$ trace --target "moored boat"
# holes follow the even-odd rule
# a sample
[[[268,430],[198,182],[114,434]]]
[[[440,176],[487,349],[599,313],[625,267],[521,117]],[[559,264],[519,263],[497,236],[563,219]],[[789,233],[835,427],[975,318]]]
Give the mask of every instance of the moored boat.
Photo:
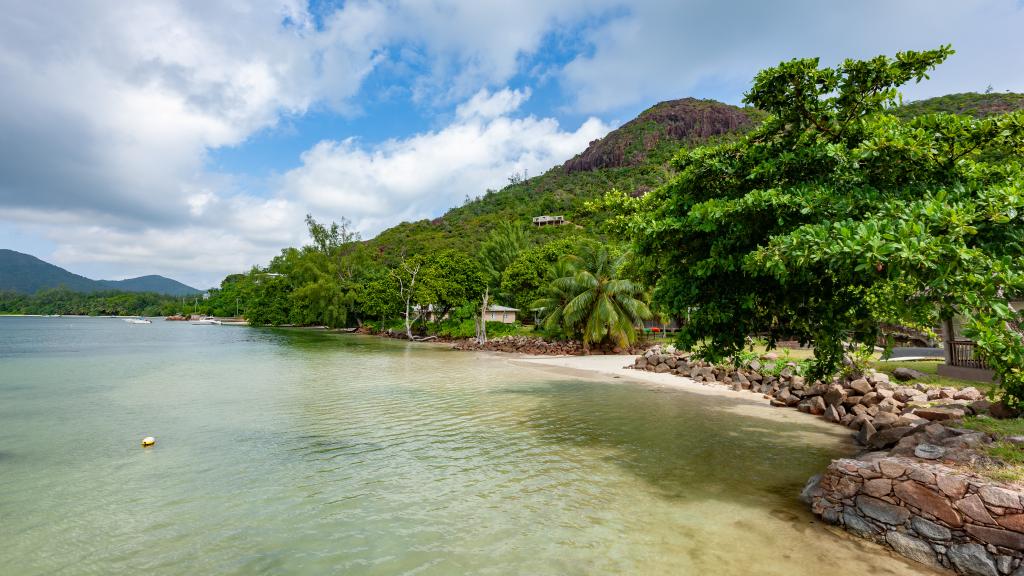
[[[211,316],[206,316],[195,320],[190,321],[191,324],[196,325],[221,325],[222,322]]]

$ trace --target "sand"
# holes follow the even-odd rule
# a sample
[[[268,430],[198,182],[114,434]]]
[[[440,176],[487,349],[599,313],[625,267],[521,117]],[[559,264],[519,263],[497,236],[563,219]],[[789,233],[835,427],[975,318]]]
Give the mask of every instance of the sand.
[[[571,356],[515,356],[498,353],[491,353],[507,358],[510,364],[542,369],[560,375],[644,385],[656,389],[673,389],[696,394],[721,397],[734,401],[730,411],[744,415],[775,420],[797,421],[802,423],[820,426],[820,431],[831,435],[848,436],[848,430],[815,416],[803,413],[791,408],[772,407],[765,396],[747,391],[736,391],[724,384],[697,382],[689,378],[665,373],[656,373],[626,368],[635,362],[635,356],[619,355]]]

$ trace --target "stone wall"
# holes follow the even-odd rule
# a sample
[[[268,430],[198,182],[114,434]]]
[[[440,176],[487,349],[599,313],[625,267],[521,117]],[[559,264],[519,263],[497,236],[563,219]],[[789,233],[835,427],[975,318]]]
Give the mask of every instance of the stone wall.
[[[961,574],[993,576],[1024,576],[1024,503],[1021,492],[996,485],[982,478],[962,473],[946,465],[924,462],[913,458],[888,456],[869,460],[840,459],[833,462],[822,476],[812,479],[804,493],[814,512],[831,524],[843,526],[848,531],[890,547],[906,557],[925,564],[949,568]]]

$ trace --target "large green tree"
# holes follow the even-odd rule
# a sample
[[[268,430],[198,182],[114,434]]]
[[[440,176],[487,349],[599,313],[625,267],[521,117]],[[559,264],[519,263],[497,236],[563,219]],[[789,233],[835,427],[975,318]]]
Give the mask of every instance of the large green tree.
[[[443,318],[452,308],[461,306],[476,299],[485,286],[484,278],[480,266],[475,259],[461,252],[453,250],[443,250],[426,258],[421,282],[422,290],[417,301],[421,304],[430,304],[435,307],[438,319]]]
[[[619,194],[606,199],[621,211],[613,224],[629,236],[646,263],[658,302],[672,314],[691,318],[680,334],[680,344],[717,360],[737,353],[751,334],[793,337],[815,345],[817,376],[837,370],[849,343],[876,344],[881,321],[934,326],[940,318],[963,313],[983,355],[996,370],[1012,403],[1024,398],[1024,346],[1017,330],[1022,317],[1009,306],[1009,300],[1024,293],[1024,169],[1024,117],[1021,113],[977,119],[945,114],[902,120],[889,113],[899,101],[898,86],[923,79],[953,51],[944,46],[936,50],[846,61],[835,68],[821,67],[817,59],[795,59],[759,73],[744,100],[771,115],[761,126],[738,142],[680,152],[674,162],[678,175],[668,184],[638,200]]]
[[[530,244],[527,231],[521,223],[514,221],[503,221],[491,232],[481,246],[478,256],[481,269],[483,283],[480,300],[480,314],[477,320],[477,340],[482,343],[487,340],[487,324],[485,319],[492,293],[500,288],[504,271],[516,258]]]
[[[510,305],[524,310],[531,307],[532,303],[543,296],[544,291],[549,283],[548,275],[552,268],[561,258],[578,250],[580,246],[589,241],[580,236],[571,236],[520,251],[516,257],[505,267],[501,275],[499,293]]]

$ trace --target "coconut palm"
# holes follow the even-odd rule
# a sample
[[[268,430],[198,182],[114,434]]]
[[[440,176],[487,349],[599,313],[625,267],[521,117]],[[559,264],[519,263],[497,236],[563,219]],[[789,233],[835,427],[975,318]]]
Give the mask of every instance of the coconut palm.
[[[620,277],[625,255],[613,255],[605,245],[592,244],[581,247],[579,254],[564,257],[556,267],[545,297],[534,305],[545,309],[545,329],[551,331],[562,329],[566,334],[581,337],[585,348],[608,341],[625,348],[637,340],[635,326],[652,315],[648,307],[642,300],[644,289],[627,279]]]

